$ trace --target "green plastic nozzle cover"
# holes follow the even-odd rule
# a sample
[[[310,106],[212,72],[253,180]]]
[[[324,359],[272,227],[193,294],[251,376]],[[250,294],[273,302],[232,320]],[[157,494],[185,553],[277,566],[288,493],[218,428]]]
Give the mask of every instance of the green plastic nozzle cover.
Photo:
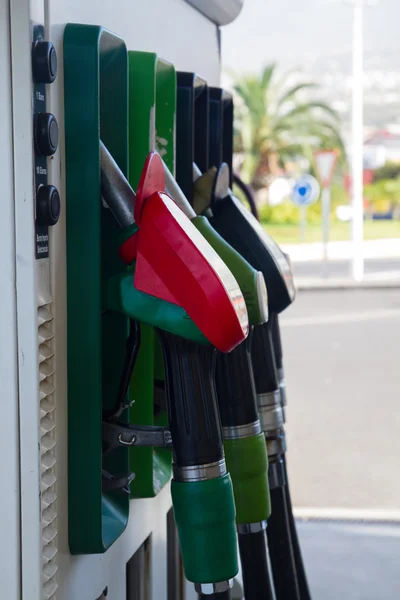
[[[166,165],[164,163],[164,171],[166,179],[166,186],[167,192],[173,199],[228,267],[238,283],[244,298],[248,314],[249,325],[264,324],[268,319],[268,300],[265,282],[262,273],[257,271],[211,226],[207,218],[196,214],[183,192],[173,177]],[[213,190],[213,179],[207,178],[201,187],[201,194],[208,194],[210,203]]]
[[[193,482],[178,482],[174,480],[170,483],[175,519],[178,529],[185,575],[188,580],[195,583],[210,583],[228,580],[234,577],[238,571],[238,565],[236,547],[235,510],[230,475],[225,476],[205,481]],[[224,512],[219,508],[224,505]]]
[[[225,241],[211,225],[206,217],[202,216],[197,216],[191,220],[192,222],[221,258],[232,272],[239,285],[245,301],[250,325],[262,324],[266,322],[268,318],[268,302],[266,286],[262,273],[256,270],[234,249]]]
[[[113,276],[108,280],[105,290],[104,305],[107,309],[122,313],[137,321],[163,329],[169,332],[201,344],[209,344],[208,340],[187,314],[184,309],[176,305],[139,291],[133,285],[134,270]]]
[[[236,510],[236,524],[258,523],[269,518],[271,511],[270,497],[268,481],[268,461],[264,433],[258,435],[240,439],[224,440],[225,457],[228,470],[232,479]]]

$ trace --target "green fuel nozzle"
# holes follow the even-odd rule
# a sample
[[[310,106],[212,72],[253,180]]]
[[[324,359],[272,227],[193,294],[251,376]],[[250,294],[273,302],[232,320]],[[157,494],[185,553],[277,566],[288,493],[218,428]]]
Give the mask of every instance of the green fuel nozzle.
[[[258,272],[212,227],[206,217],[197,214],[187,199],[166,165],[164,163],[164,169],[166,181],[166,189],[169,194],[198,230],[218,254],[235,276],[244,297],[249,318],[249,323],[264,323],[268,318],[268,310],[267,293],[264,280],[262,273]],[[212,194],[212,189],[207,190],[211,199]]]
[[[196,317],[196,310],[201,312],[202,288],[198,287],[195,299],[182,295],[182,306],[173,295],[179,293],[179,284],[188,295],[185,286],[194,285],[193,277],[202,275],[202,264],[197,257],[196,268],[177,281],[178,274],[174,273],[175,279],[163,279],[168,248],[162,239],[159,248],[155,242],[147,247],[148,239],[141,238],[134,249],[137,257],[130,270],[111,279],[105,293],[105,305],[107,309],[121,311],[132,319],[155,326],[163,351],[166,384],[169,431],[172,444],[174,477],[170,487],[186,577],[195,584],[197,590],[201,593],[205,584],[214,586],[222,591],[229,589],[231,580],[238,571],[236,550],[235,511],[231,480],[226,468],[214,380],[216,351],[198,324],[202,319]],[[136,235],[134,228],[143,237],[146,231],[153,235],[152,224],[147,221],[149,213],[155,219],[157,232],[163,224],[173,226],[163,205],[158,216],[154,204],[159,201],[150,194],[150,199],[136,197],[112,158],[106,155],[107,160],[102,161],[102,196],[121,226]],[[171,244],[187,244],[187,261],[193,253],[193,241],[199,234],[180,213],[176,218],[184,223],[187,240],[182,234],[178,242],[173,237]],[[147,270],[162,281],[160,297],[156,295],[157,288],[152,281],[138,284],[137,277],[142,256],[146,258]],[[179,210],[170,206],[169,199],[162,198],[169,211]],[[236,302],[243,302],[238,294],[230,288]],[[214,265],[226,268],[219,256]],[[230,323],[226,322],[221,327],[222,334]],[[160,268],[154,253],[160,253]],[[136,202],[134,211],[129,209],[132,202]],[[218,303],[218,297],[213,296],[209,287],[211,297]],[[141,189],[146,189],[146,182],[142,182]],[[193,310],[191,318],[186,307]],[[207,270],[203,270],[203,278],[207,276]],[[176,226],[176,236],[181,231]],[[102,157],[107,150],[103,146]],[[154,293],[145,293],[144,288]],[[122,433],[127,430],[121,425]]]
[[[231,474],[234,488],[238,525],[265,523],[270,513],[270,505],[268,483],[268,461],[257,408],[256,393],[251,362],[251,351],[252,331],[246,340],[228,355],[218,355],[216,376],[217,392],[223,430],[224,444],[228,468]],[[245,290],[244,296],[249,308],[249,317],[252,327],[265,322],[267,317],[267,295],[263,274],[257,271],[244,259],[239,255],[243,265],[253,273],[253,279],[259,284]],[[202,202],[209,204],[217,186],[222,187],[229,187],[229,173],[224,172],[225,178],[208,177],[201,181],[201,185],[194,185],[193,205],[199,207]],[[194,163],[193,172],[195,180],[199,182],[201,174]],[[223,246],[238,255],[226,241]],[[242,283],[246,287],[246,280]],[[209,223],[208,228],[213,229]],[[238,281],[242,281],[238,276]]]
[[[295,291],[290,263],[287,257],[265,231],[257,220],[233,194],[229,187],[229,179],[226,165],[221,165],[219,169],[213,168],[195,181],[194,205],[209,216],[211,223],[223,237],[228,242],[254,267],[263,273],[268,290],[268,305],[270,314],[281,312],[294,300]],[[256,390],[259,401],[259,410],[264,432],[280,431],[283,415],[280,401],[279,384],[276,380],[276,366],[269,324],[255,326],[253,342],[253,368],[256,381]],[[203,192],[211,186],[214,188],[211,200],[207,200],[209,194]]]
[[[217,395],[221,417],[222,429],[227,466],[232,478],[236,508],[236,521],[239,532],[246,530],[246,526],[254,528],[258,525],[262,530],[266,526],[266,522],[270,515],[270,500],[268,482],[268,458],[263,434],[258,414],[250,351],[252,332],[249,337],[250,341],[242,344],[228,355],[219,355],[217,360],[216,379]]]
[[[255,385],[251,361],[251,349],[253,329],[266,321],[259,318],[260,314],[267,315],[267,295],[263,275],[242,259],[253,271],[265,290],[264,294],[259,294],[256,288],[246,290],[245,300],[252,307],[257,306],[258,310],[249,311],[251,330],[249,336],[242,344],[227,355],[219,355],[217,361],[216,380],[218,401],[220,410],[226,460],[231,477],[234,491],[236,510],[236,519],[246,598],[270,598],[271,582],[268,570],[265,531],[271,510],[268,474],[268,458],[264,436],[259,418]],[[202,178],[195,164],[192,171],[195,181],[192,202],[198,209],[203,202],[206,206],[216,192],[216,185],[221,189],[229,187],[229,174],[223,169],[224,178],[217,178],[217,169],[213,170],[213,177]]]

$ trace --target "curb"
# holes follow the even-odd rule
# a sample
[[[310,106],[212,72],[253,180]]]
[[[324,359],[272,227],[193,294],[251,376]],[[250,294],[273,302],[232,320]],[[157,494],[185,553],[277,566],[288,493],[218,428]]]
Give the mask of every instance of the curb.
[[[396,510],[372,509],[356,509],[334,508],[300,507],[292,509],[296,519],[303,522],[311,521],[338,522],[364,522],[374,524],[400,524],[400,511]]]
[[[344,279],[314,280],[295,278],[295,286],[298,291],[312,291],[321,292],[326,291],[349,290],[393,289],[400,288],[400,279],[392,280],[374,280],[358,282],[348,279]]]

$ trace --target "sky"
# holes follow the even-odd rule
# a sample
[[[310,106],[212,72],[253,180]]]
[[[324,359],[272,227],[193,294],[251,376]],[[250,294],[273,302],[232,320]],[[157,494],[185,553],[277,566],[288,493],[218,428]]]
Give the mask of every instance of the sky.
[[[238,72],[259,71],[264,64],[276,60],[282,64],[301,66],[316,59],[331,59],[339,55],[350,56],[352,33],[352,10],[349,0],[303,0],[245,0],[243,10],[234,22],[222,28],[222,63],[224,68]],[[376,61],[389,61],[391,66],[400,70],[400,0],[376,0],[376,5],[365,7],[364,47],[369,56],[373,55]],[[352,64],[345,64],[344,68],[350,70]]]

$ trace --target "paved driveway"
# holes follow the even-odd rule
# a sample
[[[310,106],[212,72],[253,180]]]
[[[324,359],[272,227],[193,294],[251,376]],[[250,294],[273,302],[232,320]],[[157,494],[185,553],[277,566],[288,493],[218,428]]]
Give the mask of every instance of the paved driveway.
[[[288,461],[294,505],[301,507],[359,509],[400,511],[400,289],[390,289],[323,291],[300,292],[296,301],[281,317],[281,321],[288,392],[287,428],[288,434]]]

